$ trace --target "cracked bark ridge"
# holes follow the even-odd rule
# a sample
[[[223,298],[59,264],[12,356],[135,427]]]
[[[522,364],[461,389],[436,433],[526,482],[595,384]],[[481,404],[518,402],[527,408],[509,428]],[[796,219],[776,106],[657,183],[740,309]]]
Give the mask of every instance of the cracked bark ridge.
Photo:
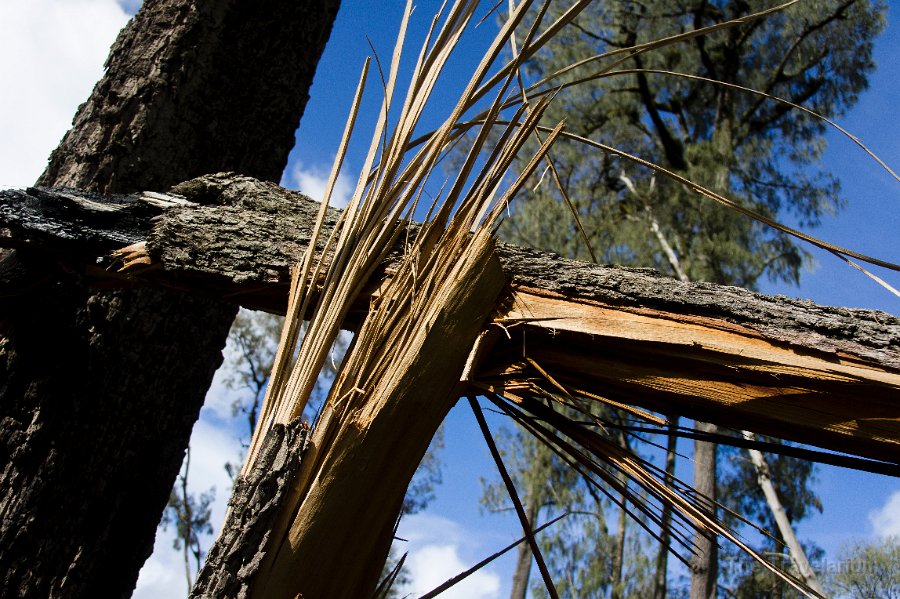
[[[272,527],[282,501],[298,470],[308,435],[308,427],[298,418],[285,425],[277,424],[268,432],[261,452],[249,475],[237,477],[229,504],[229,513],[221,533],[209,552],[204,565],[190,594],[191,599],[243,599],[249,597],[250,584],[264,557]]]
[[[306,196],[242,176],[223,173],[198,178],[173,188],[191,203],[161,209],[154,223],[142,222],[152,211],[111,224],[106,213],[98,214],[91,204],[82,205],[44,190],[0,191],[0,244],[54,246],[56,255],[64,248],[81,248],[98,256],[109,250],[117,234],[130,243],[143,239],[156,269],[134,277],[153,277],[156,282],[214,296],[228,296],[245,306],[283,312],[291,265],[301,259],[319,204]],[[570,299],[626,308],[716,318],[752,329],[773,341],[830,354],[848,354],[900,370],[900,318],[878,311],[822,306],[806,300],[768,296],[736,287],[674,280],[651,270],[598,265],[563,259],[555,254],[499,243],[496,252],[512,285]],[[139,212],[142,201],[131,195],[131,199],[113,198],[109,201]],[[340,216],[339,210],[328,210],[324,237]],[[72,220],[79,223],[78,235],[60,236]],[[101,196],[88,196],[89,201],[104,204]],[[67,191],[69,198],[80,197],[81,192]],[[56,202],[67,204],[64,208],[54,208]]]
[[[68,186],[105,191],[159,190],[206,173],[232,169],[266,180],[279,180],[294,142],[294,133],[305,108],[316,67],[340,4],[339,0],[220,0],[214,3],[178,0],[146,0],[141,9],[119,35],[107,59],[106,72],[76,115],[73,126],[54,153],[38,184]]]

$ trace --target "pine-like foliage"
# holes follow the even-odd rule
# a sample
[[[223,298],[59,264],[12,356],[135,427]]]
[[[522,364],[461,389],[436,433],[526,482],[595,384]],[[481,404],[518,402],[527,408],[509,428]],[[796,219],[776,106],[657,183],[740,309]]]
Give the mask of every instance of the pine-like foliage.
[[[594,82],[562,88],[548,110],[548,119],[565,119],[567,131],[614,147],[678,173],[770,218],[790,216],[806,227],[843,205],[837,179],[815,167],[825,147],[825,124],[807,113],[736,86],[746,87],[802,106],[827,117],[837,117],[854,104],[873,68],[872,43],[884,25],[883,4],[864,1],[801,3],[744,25],[621,59],[587,63],[554,80],[556,84],[579,82],[596,75]],[[807,254],[788,235],[709,201],[682,185],[621,157],[586,150],[580,143],[562,139],[553,149],[550,167],[535,177],[535,185],[518,196],[499,233],[508,241],[554,251],[567,257],[654,268],[682,279],[711,281],[754,288],[762,277],[797,283]],[[549,450],[517,431],[514,443],[531,458],[515,472],[527,497],[540,510],[550,505],[582,513],[579,529],[544,536],[550,567],[579,578],[585,590],[618,597],[644,593],[648,568],[639,563],[645,550],[638,548],[625,555],[631,591],[622,584],[611,559],[616,556],[615,523],[605,521],[612,511],[598,502],[590,518],[592,499],[575,479],[566,490],[558,479],[565,466],[554,463]],[[759,1],[676,2],[615,0],[591,5],[543,51],[528,61],[524,76],[531,84],[590,57],[753,14],[771,5]],[[735,458],[720,484],[719,500],[770,530],[776,530],[749,461]],[[822,507],[809,488],[814,470],[809,462],[775,458],[770,464],[776,479],[792,481],[780,490],[794,522]],[[725,573],[735,585],[753,586],[756,578],[734,569]],[[785,592],[780,580],[760,570],[760,577]],[[485,500],[496,508],[496,488],[487,488]],[[548,498],[547,488],[553,488],[557,501]],[[765,549],[782,549],[772,540]]]
[[[681,77],[677,73],[750,88],[799,104],[828,117],[838,116],[855,103],[873,67],[872,42],[884,26],[883,5],[866,1],[799,3],[763,19],[628,58],[590,85],[576,85],[561,91],[547,114],[552,119],[565,118],[567,130],[615,147],[675,171],[767,216],[790,215],[805,226],[841,206],[838,181],[815,166],[825,147],[825,124],[809,115],[756,94],[711,82]],[[805,253],[784,234],[711,203],[683,186],[614,156],[584,150],[579,144],[560,142],[551,156],[600,261],[653,267],[676,275],[652,228],[656,227],[677,255],[689,279],[754,287],[761,276],[797,282]],[[751,14],[770,5],[760,1],[616,1],[593,4],[579,16],[577,25],[557,35],[550,51],[535,56],[528,64],[528,74],[537,80],[584,58]],[[550,249],[571,257],[590,258],[549,175],[536,190],[518,199],[500,234],[510,240]],[[565,76],[574,81],[610,67],[608,62],[587,64]]]

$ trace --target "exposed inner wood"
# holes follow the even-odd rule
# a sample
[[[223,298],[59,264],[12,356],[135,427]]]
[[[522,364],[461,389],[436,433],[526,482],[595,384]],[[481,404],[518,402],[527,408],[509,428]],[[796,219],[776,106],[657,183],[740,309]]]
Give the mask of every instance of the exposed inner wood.
[[[543,379],[527,360],[533,360],[556,380],[574,390],[586,390],[617,401],[669,414],[682,414],[740,430],[749,430],[887,461],[898,461],[900,438],[900,373],[855,356],[807,348],[771,340],[753,329],[720,319],[584,302],[533,290],[514,289],[512,306],[493,322],[508,334],[495,347],[492,360],[474,379],[475,384],[502,393],[520,394],[529,388],[529,382]]]
[[[564,384],[624,403],[667,413],[677,413],[726,426],[898,463],[900,458],[900,319],[882,312],[820,306],[807,301],[767,296],[734,287],[676,281],[646,270],[592,265],[529,249],[500,244],[496,251],[510,285],[490,330],[502,332],[482,370],[468,377],[513,394],[517,380],[538,376],[524,358],[531,358]],[[291,265],[301,257],[318,204],[299,194],[245,177],[222,174],[205,177],[177,187],[177,193],[136,196],[105,196],[74,191],[0,191],[0,245],[35,248],[107,285],[162,285],[233,300],[252,308],[283,311]],[[367,312],[371,298],[393,269],[390,259],[371,281],[346,326],[355,326]],[[333,226],[341,214],[330,210],[327,226]]]

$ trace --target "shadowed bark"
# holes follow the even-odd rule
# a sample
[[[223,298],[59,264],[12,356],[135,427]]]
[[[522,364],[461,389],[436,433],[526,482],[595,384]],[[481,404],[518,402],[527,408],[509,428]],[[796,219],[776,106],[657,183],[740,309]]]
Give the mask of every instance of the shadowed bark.
[[[99,292],[86,272],[61,267],[57,256],[23,245],[4,256],[0,270],[0,395],[2,426],[0,430],[0,596],[101,597],[128,596],[153,545],[155,531],[211,378],[222,359],[221,351],[237,305],[228,298],[205,298],[170,288],[130,288]],[[147,0],[113,45],[105,74],[75,118],[73,127],[53,154],[40,184],[76,186],[108,193],[163,188],[205,172],[230,169],[277,181],[286,163],[316,65],[329,34],[339,1],[245,0],[198,2],[191,0]],[[78,236],[84,225],[75,219],[56,232],[63,237]]]
[[[287,425],[275,425],[264,442],[263,450],[252,470],[247,476],[242,475],[236,480],[229,504],[229,511],[220,536],[212,547],[192,589],[190,597],[208,599],[247,597],[251,583],[262,562],[273,524],[283,500],[298,471],[309,431],[298,418]]]

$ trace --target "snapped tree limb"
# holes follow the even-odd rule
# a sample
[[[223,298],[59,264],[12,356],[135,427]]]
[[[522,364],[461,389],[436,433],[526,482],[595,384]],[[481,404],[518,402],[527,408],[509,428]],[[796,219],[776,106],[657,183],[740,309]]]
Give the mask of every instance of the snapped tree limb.
[[[618,402],[686,416],[892,463],[900,461],[900,320],[884,312],[820,306],[807,301],[761,295],[736,287],[676,281],[647,270],[591,265],[524,248],[501,244],[496,249],[509,283],[490,326],[501,334],[480,370],[469,374],[469,385],[513,395],[537,373],[530,370],[536,362],[560,384]],[[189,181],[164,194],[105,196],[72,190],[37,189],[0,191],[0,245],[37,250],[102,285],[161,285],[232,300],[250,308],[283,312],[292,265],[300,259],[319,204],[303,195],[246,177],[220,173]],[[354,326],[393,267],[390,258],[370,281],[347,325]],[[341,213],[330,210],[326,226],[334,226]],[[17,291],[1,280],[4,295]]]

